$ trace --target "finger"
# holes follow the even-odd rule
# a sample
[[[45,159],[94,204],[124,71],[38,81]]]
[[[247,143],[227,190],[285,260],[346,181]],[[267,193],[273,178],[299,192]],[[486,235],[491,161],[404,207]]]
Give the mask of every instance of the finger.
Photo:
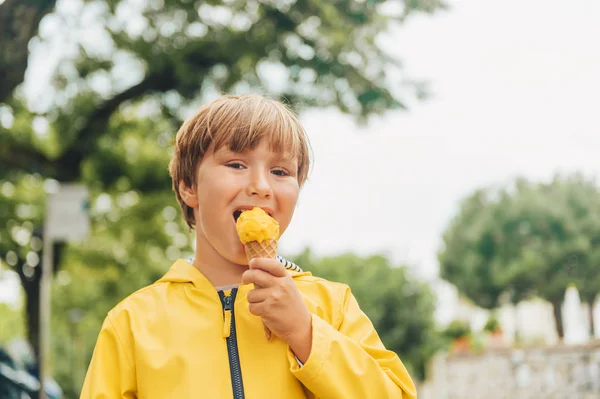
[[[263,302],[260,302],[256,303],[249,303],[249,312],[256,316],[261,316],[264,314],[266,307]]]
[[[249,303],[258,303],[262,302],[266,300],[270,297],[271,293],[270,295],[269,289],[263,288],[259,288],[257,289],[253,289],[249,291],[247,295],[247,299]]]
[[[268,273],[274,276],[279,277],[284,277],[288,275],[288,273],[284,266],[280,262],[275,259],[263,258],[254,258],[249,261],[249,269],[258,269],[263,270]]]
[[[256,287],[265,288],[270,287],[276,284],[275,277],[269,273],[263,270],[259,269],[249,269],[243,273],[242,278],[242,284],[249,284],[253,283]]]

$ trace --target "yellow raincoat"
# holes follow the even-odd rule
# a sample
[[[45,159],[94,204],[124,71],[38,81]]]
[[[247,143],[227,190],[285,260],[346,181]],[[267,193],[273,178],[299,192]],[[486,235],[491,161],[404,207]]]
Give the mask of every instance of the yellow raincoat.
[[[311,355],[301,367],[285,342],[275,337],[268,341],[265,337],[262,320],[249,312],[246,296],[252,285],[244,285],[226,292],[218,292],[204,276],[187,261],[177,260],[164,277],[154,284],[131,295],[109,312],[102,326],[81,394],[82,399],[124,398],[164,399],[168,398],[229,399],[286,399],[307,398],[354,399],[416,398],[415,385],[397,354],[385,349],[370,321],[360,309],[348,286],[314,277],[309,273],[290,272],[302,293],[313,320],[313,339]]]

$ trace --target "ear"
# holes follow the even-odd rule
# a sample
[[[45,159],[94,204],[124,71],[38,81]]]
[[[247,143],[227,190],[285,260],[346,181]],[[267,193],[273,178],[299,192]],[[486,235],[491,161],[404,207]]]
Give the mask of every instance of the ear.
[[[196,192],[190,187],[189,187],[181,180],[179,183],[179,192],[181,197],[186,205],[191,208],[194,208],[198,206],[198,198]]]

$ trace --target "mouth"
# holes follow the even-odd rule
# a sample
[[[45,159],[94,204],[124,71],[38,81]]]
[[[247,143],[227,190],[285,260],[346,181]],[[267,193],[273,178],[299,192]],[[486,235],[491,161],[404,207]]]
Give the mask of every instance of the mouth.
[[[237,221],[239,217],[243,211],[241,210],[236,210],[235,212],[234,210],[233,217],[235,222],[237,222]]]
[[[233,218],[236,223],[237,221],[240,216],[244,211],[253,209],[255,207],[240,207],[233,212]],[[269,210],[271,209],[262,208],[269,216],[273,217],[273,211]]]

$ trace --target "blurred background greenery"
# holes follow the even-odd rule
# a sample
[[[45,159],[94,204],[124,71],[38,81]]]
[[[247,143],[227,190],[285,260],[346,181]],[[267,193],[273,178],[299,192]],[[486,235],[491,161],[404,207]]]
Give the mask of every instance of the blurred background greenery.
[[[406,110],[409,101],[428,97],[428,84],[404,75],[401,61],[384,51],[377,38],[393,24],[403,24],[414,14],[434,14],[447,6],[435,0],[406,0],[391,8],[389,0],[291,1],[94,0],[28,1],[0,0],[0,262],[2,269],[17,272],[24,295],[23,307],[0,304],[0,344],[24,336],[37,352],[39,332],[39,290],[46,195],[60,183],[82,182],[90,189],[91,234],[81,243],[55,244],[52,313],[52,373],[67,398],[77,398],[101,323],[107,311],[130,293],[157,280],[174,259],[192,256],[192,236],[182,221],[166,169],[175,132],[188,113],[204,101],[222,92],[266,92],[291,104],[298,111],[316,107],[335,107],[361,124],[389,110]],[[443,248],[438,252],[440,275],[477,306],[494,311],[504,302],[515,303],[538,296],[554,305],[558,336],[563,337],[560,308],[566,288],[575,283],[585,303],[593,305],[600,287],[600,195],[596,181],[578,174],[559,175],[551,182],[539,183],[519,178],[504,187],[484,187],[467,196],[443,235]],[[417,380],[425,379],[427,361],[439,350],[447,350],[456,339],[469,334],[469,326],[458,321],[444,329],[435,323],[436,298],[431,286],[386,256],[345,253],[334,256],[317,256],[308,249],[289,258],[314,274],[349,284],[387,346],[399,354]],[[34,52],[38,63],[48,62],[49,87],[40,98],[27,98],[23,86],[28,82],[27,67]],[[488,333],[497,330],[490,319]],[[273,76],[283,77],[275,85]]]
[[[380,1],[296,2],[166,0],[162,1],[38,1],[22,2],[7,0],[0,4],[0,49],[0,121],[0,254],[3,266],[18,273],[25,295],[24,311],[2,306],[2,341],[24,334],[37,352],[39,329],[39,287],[45,194],[59,183],[84,182],[91,192],[91,234],[82,244],[56,244],[52,312],[53,373],[67,397],[77,397],[100,325],[107,311],[131,292],[158,279],[172,260],[192,255],[191,240],[173,196],[166,167],[170,154],[170,143],[187,112],[206,99],[223,92],[266,91],[297,108],[334,106],[361,121],[390,109],[403,107],[402,94],[422,96],[424,88],[419,82],[391,80],[388,72],[399,68],[399,61],[386,54],[375,41],[391,22],[399,22],[416,12],[430,13],[444,5],[436,1],[407,1],[398,15],[382,13]],[[346,281],[361,274],[334,270],[340,266],[367,269],[369,278],[354,281],[359,297],[389,346],[405,356],[410,367],[422,376],[426,356],[434,350],[426,345],[433,334],[433,297],[426,287],[379,257],[361,259],[350,255],[314,261],[306,252],[299,261],[304,268]],[[25,49],[50,48],[58,36],[67,49],[51,73],[52,88],[47,98],[29,101],[20,89],[30,54]],[[269,73],[284,70],[286,83],[279,88],[270,88]],[[386,283],[375,297],[367,287]],[[403,300],[423,311],[416,313],[402,306]]]

